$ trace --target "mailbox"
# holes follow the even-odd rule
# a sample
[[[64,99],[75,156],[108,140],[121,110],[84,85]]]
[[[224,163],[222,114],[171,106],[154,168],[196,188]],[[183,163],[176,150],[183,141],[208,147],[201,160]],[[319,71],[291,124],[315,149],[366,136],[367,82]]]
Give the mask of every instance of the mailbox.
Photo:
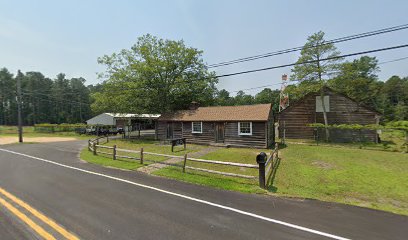
[[[266,153],[262,152],[261,153],[257,155],[256,160],[258,164],[264,164],[266,162],[267,158],[267,157]]]

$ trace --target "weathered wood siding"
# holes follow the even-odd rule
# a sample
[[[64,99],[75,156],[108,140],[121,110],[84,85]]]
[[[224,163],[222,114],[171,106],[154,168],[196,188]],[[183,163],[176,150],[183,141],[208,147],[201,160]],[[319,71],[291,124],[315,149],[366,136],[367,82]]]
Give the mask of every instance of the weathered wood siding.
[[[224,144],[230,146],[243,147],[266,148],[268,143],[267,139],[268,133],[268,129],[267,122],[252,122],[252,135],[248,136],[240,136],[238,133],[238,122],[225,122]],[[175,138],[179,138],[181,137],[186,138],[188,143],[201,144],[211,144],[216,143],[216,135],[215,131],[217,122],[203,122],[202,133],[192,133],[192,122],[172,122],[174,131],[173,136]],[[158,121],[157,128],[158,140],[167,140],[167,126],[168,122],[162,121]]]
[[[185,137],[186,138],[188,143],[205,144],[215,143],[215,122],[202,122],[202,133],[192,133],[192,122],[183,122],[183,137]]]
[[[315,133],[313,129],[307,126],[307,124],[316,123],[324,123],[323,113],[319,112],[316,112],[316,97],[320,94],[309,94],[304,98],[279,114],[278,118],[279,124],[279,137],[283,137],[284,129],[286,138],[308,139],[312,139],[315,137]],[[377,113],[360,106],[354,101],[346,97],[328,90],[327,90],[325,95],[330,97],[329,102],[330,108],[330,112],[327,112],[328,120],[328,124],[360,124],[364,125],[369,124],[375,124]],[[359,133],[354,131],[332,130],[331,139],[333,141],[346,142],[356,140],[355,135]],[[376,141],[377,136],[376,131],[368,130],[364,130],[361,135],[364,140],[369,141]],[[319,131],[319,138],[324,138],[324,131]]]
[[[158,121],[156,127],[157,138],[162,141],[166,139],[167,126],[167,122],[165,121]]]
[[[182,131],[182,123],[180,122],[172,122],[162,121],[158,121],[157,126],[157,136],[159,140],[166,140],[167,138],[167,128],[168,124],[172,124],[173,130],[173,138],[180,138],[183,136]]]
[[[252,122],[252,135],[238,135],[238,122],[228,122],[225,127],[225,139],[224,143],[228,145],[235,146],[248,147],[263,148],[267,148],[267,122]]]

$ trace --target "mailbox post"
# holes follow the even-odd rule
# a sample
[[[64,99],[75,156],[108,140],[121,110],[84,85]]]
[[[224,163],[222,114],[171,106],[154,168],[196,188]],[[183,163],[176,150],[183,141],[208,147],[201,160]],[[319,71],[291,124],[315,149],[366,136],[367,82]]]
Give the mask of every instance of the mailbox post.
[[[262,152],[261,153],[257,155],[256,160],[259,165],[259,186],[264,189],[266,188],[265,177],[265,165],[267,157],[266,153]]]

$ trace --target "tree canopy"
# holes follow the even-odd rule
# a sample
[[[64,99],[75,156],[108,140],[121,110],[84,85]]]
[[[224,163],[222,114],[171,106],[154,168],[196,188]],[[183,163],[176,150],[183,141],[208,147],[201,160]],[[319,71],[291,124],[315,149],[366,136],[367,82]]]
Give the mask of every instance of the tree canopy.
[[[98,112],[108,110],[117,112],[160,113],[186,108],[193,101],[206,105],[212,104],[216,91],[215,85],[218,81],[215,77],[215,73],[208,70],[202,59],[202,51],[186,46],[182,40],[178,41],[160,39],[154,36],[148,34],[139,38],[136,44],[129,49],[124,49],[118,53],[103,56],[98,59],[99,63],[104,65],[107,69],[99,75],[106,80],[102,92],[93,95],[95,102],[91,107]]]

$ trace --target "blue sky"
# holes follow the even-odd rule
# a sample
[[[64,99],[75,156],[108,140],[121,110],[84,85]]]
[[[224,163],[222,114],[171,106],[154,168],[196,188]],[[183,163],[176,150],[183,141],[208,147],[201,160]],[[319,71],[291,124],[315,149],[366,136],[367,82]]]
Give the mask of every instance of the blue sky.
[[[57,1],[43,0],[34,1],[0,0],[0,67],[5,67],[14,73],[19,69],[23,71],[40,71],[48,77],[54,78],[58,73],[63,72],[69,77],[84,77],[88,84],[100,82],[95,74],[105,69],[97,63],[97,57],[131,47],[139,36],[149,33],[162,38],[179,40],[183,39],[187,45],[204,50],[204,60],[209,64],[303,45],[308,36],[320,30],[325,31],[327,40],[350,35],[408,23],[406,12],[408,8],[408,1],[401,0],[387,1],[365,0],[341,0],[267,1],[209,0],[205,1],[191,0],[166,1],[84,0]],[[281,74],[290,73],[289,68],[219,79],[218,87],[232,91],[271,84],[280,84]],[[344,54],[408,43],[408,29],[403,31],[337,44],[338,49]],[[299,55],[295,53],[216,69],[217,74],[221,74],[295,62]],[[393,75],[408,76],[408,60],[381,65],[380,77],[383,81]],[[381,62],[408,56],[408,48],[375,54]],[[246,91],[252,94],[259,90]],[[272,88],[280,88],[276,85]]]

